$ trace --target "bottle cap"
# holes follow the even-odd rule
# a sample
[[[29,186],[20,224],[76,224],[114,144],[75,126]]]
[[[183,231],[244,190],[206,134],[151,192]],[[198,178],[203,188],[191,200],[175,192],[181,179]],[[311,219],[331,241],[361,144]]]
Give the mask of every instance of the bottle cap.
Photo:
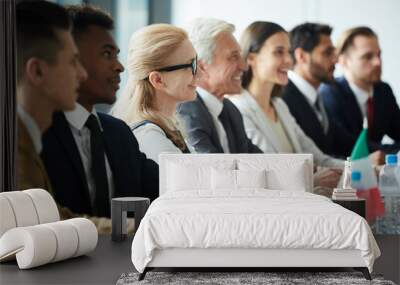
[[[357,171],[352,171],[351,176],[351,180],[354,181],[360,181],[361,179],[361,172]]]
[[[391,154],[387,155],[386,154],[385,160],[386,164],[391,165],[396,165],[397,163],[397,155]]]

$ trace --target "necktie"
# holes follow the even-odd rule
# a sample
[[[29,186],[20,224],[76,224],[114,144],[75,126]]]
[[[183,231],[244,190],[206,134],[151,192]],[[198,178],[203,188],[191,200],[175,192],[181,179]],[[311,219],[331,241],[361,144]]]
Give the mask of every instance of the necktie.
[[[92,114],[91,114],[86,121],[86,125],[89,129],[91,133],[90,137],[91,155],[91,172],[95,185],[95,190],[94,197],[91,197],[91,199],[93,214],[100,217],[109,216],[110,206],[109,193],[107,175],[105,163],[105,154],[103,138],[97,118]]]
[[[367,111],[368,129],[368,134],[370,135],[372,130],[373,124],[374,113],[373,100],[372,96],[370,96],[367,101]]]
[[[226,110],[225,106],[224,106],[219,116],[218,117],[223,126],[226,133],[229,147],[231,153],[234,153],[235,148],[234,141],[234,134],[229,116],[228,112]]]
[[[320,96],[318,93],[316,102],[314,103],[316,114],[317,112],[317,117],[319,120],[322,127],[324,131],[325,134],[328,130],[329,123],[322,105],[323,104],[321,100]]]

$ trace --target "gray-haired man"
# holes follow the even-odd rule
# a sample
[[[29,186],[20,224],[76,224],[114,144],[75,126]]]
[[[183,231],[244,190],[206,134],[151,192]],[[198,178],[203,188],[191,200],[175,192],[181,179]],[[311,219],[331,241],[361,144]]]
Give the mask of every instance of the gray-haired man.
[[[241,55],[241,49],[237,41],[233,36],[234,26],[224,21],[210,18],[198,18],[192,22],[188,29],[189,36],[198,54],[198,66],[201,73],[197,91],[197,97],[194,101],[184,103],[178,106],[177,111],[184,123],[188,137],[188,141],[198,153],[262,153],[260,149],[251,142],[246,135],[241,114],[235,106],[223,96],[227,94],[237,94],[241,92],[241,77],[246,68],[246,64]]]

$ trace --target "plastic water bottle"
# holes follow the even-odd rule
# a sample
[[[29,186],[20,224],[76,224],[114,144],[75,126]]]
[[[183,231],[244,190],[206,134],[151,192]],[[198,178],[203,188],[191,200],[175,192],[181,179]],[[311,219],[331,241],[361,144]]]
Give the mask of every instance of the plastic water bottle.
[[[400,179],[396,176],[396,172],[399,172],[397,163],[398,161],[396,155],[386,155],[386,162],[385,166],[381,170],[379,176],[379,188],[384,201],[385,207],[385,215],[377,220],[377,226],[376,224],[377,233],[382,234],[400,234],[400,185],[398,181]]]

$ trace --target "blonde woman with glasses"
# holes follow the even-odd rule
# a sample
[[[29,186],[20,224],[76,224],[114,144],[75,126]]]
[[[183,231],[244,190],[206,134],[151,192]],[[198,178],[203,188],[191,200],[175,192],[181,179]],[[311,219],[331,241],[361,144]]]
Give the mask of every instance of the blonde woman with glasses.
[[[177,103],[194,100],[196,95],[197,77],[197,58],[196,53],[186,33],[183,29],[167,24],[155,24],[143,28],[133,34],[130,40],[127,68],[129,75],[127,86],[111,111],[114,116],[122,119],[130,126],[139,143],[140,149],[151,159],[158,162],[158,155],[163,152],[176,153],[190,153],[179,128],[175,115]]]

